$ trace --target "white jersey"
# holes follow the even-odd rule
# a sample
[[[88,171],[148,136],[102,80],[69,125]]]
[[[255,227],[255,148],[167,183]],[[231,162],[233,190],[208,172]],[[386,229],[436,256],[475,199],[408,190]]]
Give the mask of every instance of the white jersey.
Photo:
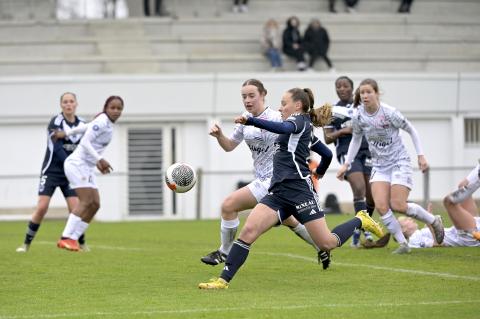
[[[79,145],[73,153],[68,157],[72,161],[86,163],[88,166],[95,167],[97,162],[101,159],[101,156],[112,139],[113,131],[113,123],[104,112],[102,113],[92,121],[88,123],[86,131]]]
[[[367,140],[372,157],[372,164],[377,167],[388,167],[392,166],[399,161],[404,160],[410,162],[410,157],[400,135],[399,128],[406,129],[410,125],[405,117],[396,109],[388,105],[381,103],[376,113],[372,114],[367,113],[364,106],[360,105],[353,119],[353,132],[359,134],[363,134]]]
[[[252,152],[252,156],[254,163],[254,170],[255,177],[260,179],[271,178],[273,173],[273,157],[275,149],[274,144],[278,136],[278,134],[270,132],[269,131],[252,126],[248,126],[240,124],[237,124],[233,132],[230,137],[230,139],[240,144],[244,140]],[[278,122],[282,121],[280,112],[272,110],[271,108],[266,108],[257,118]],[[242,115],[246,117],[252,117],[253,115],[248,112],[244,112]]]
[[[456,246],[475,247],[480,247],[480,241],[473,238],[471,234],[463,230],[459,230],[452,226],[444,229],[445,233],[444,240],[441,246],[452,247]],[[434,241],[432,233],[428,227],[424,227],[424,228],[417,230],[409,237],[408,242],[410,247],[415,248],[428,248],[433,247]],[[476,224],[478,229],[480,229],[480,217],[475,217]]]

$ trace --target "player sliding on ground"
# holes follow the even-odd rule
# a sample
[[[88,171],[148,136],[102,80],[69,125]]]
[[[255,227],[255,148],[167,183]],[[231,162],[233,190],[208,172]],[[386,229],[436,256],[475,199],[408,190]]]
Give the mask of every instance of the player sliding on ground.
[[[460,182],[458,189],[448,195],[444,199],[444,205],[454,226],[445,228],[445,235],[443,243],[439,244],[436,240],[431,228],[427,226],[419,230],[417,224],[412,218],[408,217],[399,218],[400,225],[405,236],[408,240],[409,246],[413,248],[428,248],[437,246],[456,247],[454,246],[476,247],[480,247],[480,218],[478,215],[478,209],[471,195],[480,188],[480,165],[477,165],[469,174],[467,177]]]

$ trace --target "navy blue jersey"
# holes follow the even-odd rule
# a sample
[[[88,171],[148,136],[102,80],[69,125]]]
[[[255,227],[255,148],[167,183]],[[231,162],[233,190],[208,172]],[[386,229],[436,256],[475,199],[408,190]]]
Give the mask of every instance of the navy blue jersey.
[[[309,114],[293,114],[285,121],[292,122],[295,126],[295,131],[292,133],[279,135],[275,144],[276,150],[273,161],[273,176],[271,182],[271,187],[275,184],[280,183],[284,180],[289,179],[305,179],[310,177],[310,171],[308,165],[308,159],[310,156],[310,147],[314,144],[319,142],[318,138],[314,135]]]
[[[65,130],[68,128],[76,128],[81,122],[85,123],[86,122],[75,115],[75,122],[72,123],[67,121],[61,113],[51,119],[47,128],[47,148],[42,166],[41,175],[51,175],[64,176],[64,170],[63,165],[65,160],[75,149],[80,141],[82,134],[73,135],[57,141],[54,143],[52,139],[52,131],[57,130]]]
[[[340,159],[342,156],[347,154],[350,142],[352,138],[352,133],[347,135],[343,135],[339,137],[335,140],[336,151],[337,159]],[[343,117],[341,118],[333,116],[332,123],[327,127],[333,127],[335,131],[344,128],[347,122],[351,121],[351,118],[347,118]],[[358,153],[359,156],[366,155],[370,158],[370,153],[368,147],[368,143],[363,136],[361,146]],[[352,104],[346,103],[347,102],[338,101],[336,105],[337,106],[349,108],[353,108]]]

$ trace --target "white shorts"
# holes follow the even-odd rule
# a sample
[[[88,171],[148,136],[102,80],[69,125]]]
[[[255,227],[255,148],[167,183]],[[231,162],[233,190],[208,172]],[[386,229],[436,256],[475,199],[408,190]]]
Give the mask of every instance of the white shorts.
[[[64,164],[64,168],[65,174],[69,182],[72,189],[83,188],[91,188],[98,189],[96,182],[96,177],[94,173],[95,167],[93,167],[84,163],[75,161],[67,158]]]
[[[370,183],[377,182],[387,182],[393,185],[402,185],[412,189],[413,185],[413,178],[412,180],[413,172],[410,162],[406,161],[399,161],[398,163],[390,167],[385,168],[383,167],[373,167],[370,177]]]
[[[458,230],[454,227],[445,228],[445,235],[444,239],[443,246],[456,246],[471,247],[475,247],[480,246],[480,241],[473,238],[471,234],[467,232],[462,230]],[[476,224],[477,230],[480,230],[480,217],[475,217]]]
[[[271,180],[271,178],[261,179],[258,178],[253,181],[247,185],[247,186],[251,192],[258,202],[266,195],[268,194],[268,190],[270,186]]]

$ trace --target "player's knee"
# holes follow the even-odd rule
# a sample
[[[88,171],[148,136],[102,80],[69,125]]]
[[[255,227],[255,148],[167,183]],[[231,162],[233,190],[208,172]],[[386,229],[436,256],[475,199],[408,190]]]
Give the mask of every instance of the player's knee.
[[[222,211],[222,216],[225,217],[231,217],[232,214],[236,214],[235,207],[235,202],[232,197],[228,197],[223,201],[221,209]]]
[[[449,207],[455,204],[451,201],[451,199],[449,195],[448,195],[444,197],[443,202],[444,207],[448,208]]]
[[[92,199],[85,203],[85,205],[86,207],[89,212],[97,212],[100,207],[100,202],[98,200]]]
[[[390,201],[390,206],[393,211],[400,212],[406,212],[407,208],[407,203],[403,200],[392,198]]]
[[[362,187],[357,186],[359,185],[352,185],[352,191],[354,199],[355,200],[361,200],[365,198],[365,189]]]
[[[48,205],[40,205],[42,206],[38,206],[34,213],[35,216],[38,217],[43,218],[46,214],[48,210]]]
[[[97,211],[99,210],[100,206],[100,202],[95,200],[94,202],[93,200],[92,207],[92,211],[98,212]]]
[[[259,235],[258,227],[252,224],[245,224],[243,228],[239,237],[240,238],[244,241],[252,244]]]
[[[387,203],[375,203],[375,206],[380,215],[383,215],[387,213],[390,208],[390,205]]]

